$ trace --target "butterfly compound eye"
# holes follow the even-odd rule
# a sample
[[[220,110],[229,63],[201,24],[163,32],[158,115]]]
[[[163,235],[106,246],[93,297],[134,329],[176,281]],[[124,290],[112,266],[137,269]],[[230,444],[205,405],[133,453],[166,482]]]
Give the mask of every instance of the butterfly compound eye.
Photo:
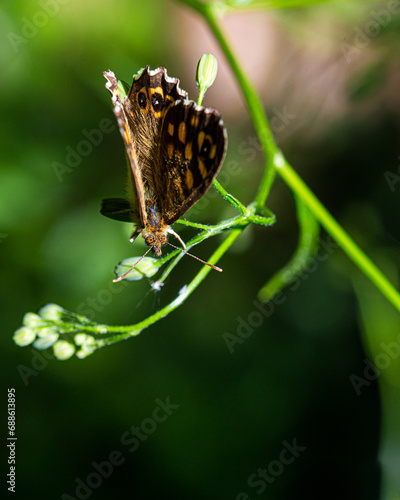
[[[144,92],[139,92],[137,96],[137,100],[140,108],[142,109],[146,109],[147,105],[147,101],[146,96]]]
[[[164,101],[162,95],[159,93],[154,93],[151,97],[152,106],[154,111],[157,112],[161,111],[163,107]]]
[[[150,235],[146,235],[145,237],[145,241],[148,246],[152,246],[155,242],[155,240],[154,236]]]

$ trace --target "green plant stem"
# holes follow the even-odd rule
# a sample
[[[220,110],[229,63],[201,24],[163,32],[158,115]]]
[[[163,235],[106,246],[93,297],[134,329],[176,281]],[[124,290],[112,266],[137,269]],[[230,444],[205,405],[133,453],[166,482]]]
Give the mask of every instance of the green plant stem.
[[[325,229],[337,242],[350,258],[392,304],[400,311],[400,297],[399,293],[395,288],[370,259],[366,255],[338,223],[303,181],[282,156],[275,163],[280,175],[297,195],[301,198],[320,223]]]
[[[207,239],[229,229],[238,228],[244,229],[249,223],[254,223],[259,225],[268,226],[274,224],[276,219],[274,215],[260,216],[252,213],[252,211],[240,204],[245,209],[247,213],[226,220],[214,226],[208,226],[204,231],[193,238],[186,244],[187,250]],[[167,260],[174,257],[175,258],[169,265],[160,278],[159,280],[162,284],[164,281],[185,254],[179,250],[175,250],[164,259]],[[225,192],[228,196],[237,201],[234,197]],[[235,203],[231,203],[236,207]],[[213,262],[209,262],[210,264],[214,264]]]
[[[239,64],[238,59],[234,54],[220,25],[218,18],[221,12],[217,4],[202,3],[195,0],[180,0],[190,4],[203,15],[221,46],[228,61],[238,81],[244,96],[257,133],[266,155],[266,166],[264,174],[256,199],[257,206],[264,204],[272,184],[276,171],[291,188],[295,194],[301,198],[320,223],[360,269],[375,285],[388,300],[400,311],[400,294],[383,274],[354,242],[344,230],[336,221],[283,157],[276,144],[271,131],[261,102],[256,91],[246,76]]]
[[[270,300],[296,277],[300,275],[307,267],[314,258],[316,252],[319,246],[319,240],[320,224],[303,201],[295,194],[295,198],[297,209],[297,215],[300,232],[298,240],[298,245],[295,252],[287,264],[286,264],[273,275],[261,289],[258,294],[258,299],[264,303]]]
[[[208,230],[212,227],[209,225],[198,223],[193,222],[185,219],[180,219],[175,222],[178,224],[180,224],[185,226],[203,230]]]
[[[281,9],[303,7],[325,3],[331,3],[337,0],[256,0],[239,2],[234,0],[227,0],[225,1],[222,0],[214,2],[214,8],[218,10],[221,16],[234,12],[250,11],[254,10]],[[205,3],[199,0],[179,0],[183,3],[202,13]],[[361,2],[366,0],[353,0]]]
[[[193,280],[182,288],[177,298],[161,309],[141,322],[131,325],[119,325],[117,326],[84,322],[79,322],[73,323],[62,321],[43,320],[43,325],[38,327],[38,329],[55,326],[65,334],[69,334],[73,335],[80,333],[99,335],[100,337],[95,337],[95,350],[138,335],[146,328],[168,315],[181,305],[194,291],[212,270],[212,268],[204,265]],[[233,244],[242,232],[245,227],[239,227],[232,230],[211,256],[208,263],[215,265],[218,261]],[[101,336],[108,335],[102,339]]]
[[[236,198],[227,192],[217,180],[216,179],[213,181],[213,185],[222,196],[227,201],[243,214],[247,214],[248,213],[248,209]]]
[[[201,106],[206,92],[206,89],[202,88],[201,90],[200,88],[197,104],[199,106]]]
[[[104,345],[111,344],[136,335],[149,326],[169,314],[182,304],[201,283],[212,269],[207,266],[203,266],[199,272],[195,277],[180,293],[172,302],[144,320],[134,325],[118,327],[122,335],[116,335],[104,341]],[[232,245],[239,236],[243,230],[243,228],[236,228],[229,233],[229,234],[212,255],[209,259],[209,263],[215,265],[224,254]]]
[[[224,15],[233,12],[250,11],[254,10],[281,9],[301,7],[311,6],[312,5],[331,2],[336,0],[253,0],[249,2],[233,2],[228,0],[228,1],[220,3],[220,9],[224,11]]]
[[[45,326],[56,326],[65,333],[69,333],[74,334],[79,333],[96,334],[101,336],[106,335],[108,337],[95,339],[96,349],[118,342],[137,335],[144,329],[168,315],[183,303],[200,284],[213,268],[204,265],[199,272],[191,282],[181,290],[177,298],[157,312],[137,324],[124,326],[116,326],[100,324],[94,324],[73,314],[78,319],[77,323],[45,321]],[[215,265],[218,261],[237,239],[247,225],[252,222],[257,224],[261,224],[265,226],[275,223],[275,216],[262,217],[251,213],[248,215],[241,215],[225,221],[215,226],[210,226],[207,230],[196,236],[188,243],[188,249],[207,238],[214,235],[219,234],[225,230],[231,229],[231,231],[225,239],[219,246],[208,260],[210,264]],[[161,277],[160,282],[164,279],[184,254],[181,253],[171,264]]]
[[[298,251],[291,263],[290,273],[295,273],[301,268],[304,257],[299,253],[307,247],[310,255],[313,250],[313,241],[307,241],[308,237],[316,239],[318,227],[313,219],[306,220],[308,216],[305,211],[309,210],[313,216],[337,242],[359,268],[394,306],[400,311],[400,295],[396,289],[342,228],[297,174],[285,159],[276,144],[260,99],[254,87],[241,67],[230,46],[219,22],[219,17],[228,10],[234,8],[235,4],[231,2],[222,2],[208,3],[197,0],[179,0],[202,14],[220,44],[240,86],[261,145],[266,155],[265,170],[254,202],[247,207],[224,189],[218,182],[214,181],[215,187],[224,198],[239,211],[241,215],[212,226],[206,226],[185,221],[185,224],[203,230],[188,243],[189,248],[212,236],[219,234],[228,229],[231,231],[211,256],[208,263],[215,265],[236,240],[248,224],[253,223],[267,226],[275,223],[275,216],[265,208],[265,203],[277,172],[291,189],[298,200],[304,204],[304,226]],[[46,320],[44,326],[57,327],[63,333],[75,335],[83,332],[97,334],[95,341],[95,349],[138,335],[141,331],[169,314],[182,304],[201,283],[212,269],[204,265],[188,286],[183,287],[177,298],[154,314],[134,325],[117,326],[94,324],[87,319],[66,311],[64,321]],[[176,257],[161,277],[166,277],[182,256],[176,251],[163,258],[167,260]],[[284,283],[282,273],[267,291],[270,295],[277,292]],[[254,2],[254,5],[279,3],[278,0],[270,2]]]
[[[197,8],[205,18],[222,49],[229,63],[243,93],[248,109],[250,115],[254,123],[255,129],[257,133],[259,141],[263,146],[266,158],[266,163],[263,177],[261,181],[255,201],[257,206],[264,206],[275,176],[275,172],[273,168],[273,158],[277,148],[261,101],[256,90],[251,81],[243,70],[228,43],[227,38],[223,30],[218,21],[218,4],[197,4]]]

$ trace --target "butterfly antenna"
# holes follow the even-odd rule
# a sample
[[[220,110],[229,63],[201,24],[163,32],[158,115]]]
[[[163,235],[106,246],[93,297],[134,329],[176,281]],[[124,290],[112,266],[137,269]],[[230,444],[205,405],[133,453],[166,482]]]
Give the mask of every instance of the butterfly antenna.
[[[124,279],[137,265],[147,254],[153,247],[152,245],[135,263],[128,271],[121,276],[117,278],[112,280],[114,282],[118,282]]]
[[[224,271],[222,269],[207,262],[188,252],[184,249],[178,247],[168,242],[169,245],[176,249],[197,260],[206,265],[219,272],[220,272]]]
[[[178,233],[177,233],[170,227],[168,227],[167,231],[168,233],[173,235],[174,237],[178,239],[178,240],[181,244],[184,250],[186,251],[186,246],[184,242],[181,238]]]

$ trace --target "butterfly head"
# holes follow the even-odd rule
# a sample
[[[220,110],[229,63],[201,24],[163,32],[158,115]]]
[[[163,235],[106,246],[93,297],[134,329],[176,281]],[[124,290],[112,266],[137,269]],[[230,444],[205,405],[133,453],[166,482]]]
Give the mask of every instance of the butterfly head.
[[[163,230],[161,231],[153,232],[147,231],[149,232],[143,231],[142,235],[147,245],[152,248],[152,250],[155,256],[160,257],[162,254],[161,247],[168,243],[167,230]]]

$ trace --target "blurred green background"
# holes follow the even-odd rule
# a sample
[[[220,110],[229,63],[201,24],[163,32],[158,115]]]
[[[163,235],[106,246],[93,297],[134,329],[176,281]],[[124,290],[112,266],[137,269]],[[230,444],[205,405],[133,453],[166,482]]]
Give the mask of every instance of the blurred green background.
[[[153,292],[148,281],[111,285],[115,263],[144,251],[143,242],[129,243],[130,227],[100,216],[101,198],[124,196],[126,172],[122,140],[116,126],[102,71],[110,69],[128,83],[141,66],[164,66],[196,100],[195,70],[199,56],[210,51],[218,57],[220,69],[215,85],[208,91],[204,104],[220,109],[229,133],[228,154],[218,180],[245,204],[253,200],[263,169],[263,158],[238,88],[222,55],[202,20],[187,7],[169,1],[7,0],[0,5],[1,152],[0,188],[1,316],[1,355],[4,397],[9,386],[17,389],[17,498],[78,498],[273,499],[312,498],[353,499],[400,498],[400,383],[400,323],[398,315],[337,248],[323,249],[313,266],[283,292],[280,303],[270,304],[268,317],[255,321],[257,291],[292,256],[298,233],[293,196],[278,178],[267,205],[279,219],[273,228],[248,228],[221,263],[223,274],[213,272],[181,308],[134,339],[99,351],[85,360],[55,361],[50,354],[14,346],[11,335],[21,324],[23,315],[50,301],[91,316],[98,322],[121,324],[137,323],[171,300],[200,267],[194,259],[184,258],[160,292]],[[400,261],[399,189],[400,141],[399,2],[341,2],[300,9],[248,12],[229,15],[224,22],[233,44],[262,97],[278,142],[288,159],[332,213],[396,285]],[[233,214],[231,207],[212,191],[187,215],[190,220],[214,223]],[[81,149],[85,134],[99,128],[106,118],[108,126],[101,140],[71,165],[67,153]],[[151,419],[160,402],[169,400],[174,406],[165,420],[156,424]],[[226,332],[236,336],[241,327],[248,337],[230,352],[223,337]],[[110,462],[110,455],[120,461],[99,480],[93,463]],[[131,426],[146,429],[137,446],[125,442]],[[217,243],[210,240],[196,248],[196,255],[207,259]],[[179,234],[186,240],[194,233],[178,225]],[[368,364],[367,356],[379,368],[376,377]],[[297,443],[300,451],[282,451]]]

